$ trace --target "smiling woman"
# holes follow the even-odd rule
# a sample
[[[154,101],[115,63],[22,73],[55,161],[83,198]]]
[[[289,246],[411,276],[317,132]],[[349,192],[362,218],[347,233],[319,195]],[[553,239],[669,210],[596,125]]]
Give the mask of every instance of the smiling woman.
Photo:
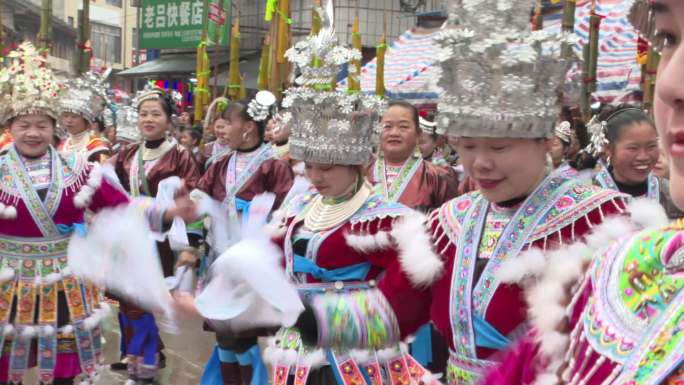
[[[639,108],[627,105],[623,105],[615,107],[607,107],[590,121],[588,128],[592,135],[591,144],[588,149],[600,159],[596,166],[593,183],[598,186],[622,192],[627,194],[634,198],[643,197],[657,201],[666,208],[669,218],[675,218],[681,216],[681,212],[671,202],[668,181],[653,174],[653,170],[660,155],[658,144],[658,134],[651,118]]]

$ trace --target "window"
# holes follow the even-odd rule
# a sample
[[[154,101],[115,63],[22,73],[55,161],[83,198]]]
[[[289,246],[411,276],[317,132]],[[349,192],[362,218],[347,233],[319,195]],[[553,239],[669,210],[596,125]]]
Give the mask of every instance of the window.
[[[106,4],[118,7],[122,7],[122,0],[106,0]]]
[[[74,27],[74,17],[70,16],[69,15],[67,21],[69,25],[69,26]]]
[[[91,41],[94,58],[95,57],[109,63],[122,63],[121,53],[122,45],[121,28],[97,23],[92,23]]]

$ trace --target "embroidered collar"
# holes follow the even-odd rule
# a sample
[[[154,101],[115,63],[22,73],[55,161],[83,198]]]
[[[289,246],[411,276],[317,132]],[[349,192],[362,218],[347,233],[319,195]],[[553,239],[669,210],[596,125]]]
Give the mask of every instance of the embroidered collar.
[[[142,151],[142,161],[152,161],[156,160],[160,158],[173,148],[176,144],[175,139],[171,139],[163,141],[161,145],[155,148],[147,148],[144,142],[140,147]]]
[[[85,151],[90,140],[91,136],[91,131],[86,129],[82,132],[77,134],[70,134],[66,140],[62,149],[64,151],[70,152],[75,151]]]

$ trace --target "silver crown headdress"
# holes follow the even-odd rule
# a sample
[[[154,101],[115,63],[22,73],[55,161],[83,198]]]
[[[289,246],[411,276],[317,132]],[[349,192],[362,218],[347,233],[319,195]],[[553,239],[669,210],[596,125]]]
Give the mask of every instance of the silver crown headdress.
[[[138,109],[143,102],[150,100],[161,100],[165,97],[165,93],[163,89],[147,84],[144,89],[137,92],[132,102],[134,108]]]
[[[451,9],[458,14],[452,14],[434,40],[440,49],[438,56],[440,75],[437,84],[441,96],[438,108],[440,112],[439,125],[455,136],[532,138],[551,137],[557,109],[556,105],[558,90],[564,79],[569,64],[560,58],[560,45],[565,42],[572,43],[577,38],[573,35],[549,33],[543,30],[531,31],[530,18],[531,2],[527,0],[463,0],[461,7]]]
[[[47,58],[40,53],[31,42],[24,42],[17,49],[8,54],[9,62],[0,72],[0,123],[5,123],[11,119],[21,115],[34,114],[46,114],[54,119],[58,118],[58,103],[63,87],[55,77],[47,62]]]
[[[419,125],[423,133],[425,133],[431,135],[441,135],[438,131],[437,123],[435,122],[430,121],[426,119],[421,116],[419,116]]]
[[[79,115],[91,123],[100,117],[109,101],[107,94],[107,89],[106,78],[109,72],[101,75],[91,71],[78,78],[72,80],[67,83],[67,90],[60,100],[60,113],[69,112]]]
[[[271,92],[264,90],[258,92],[255,96],[249,103],[247,107],[247,113],[254,121],[259,122],[264,121],[273,116],[276,111],[276,97]]]
[[[565,143],[571,143],[573,138],[573,132],[572,127],[570,122],[566,121],[561,121],[556,127],[554,131],[555,136]]]
[[[296,44],[286,52],[286,56],[297,68],[299,75],[295,80],[296,86],[287,90],[282,104],[291,114],[290,154],[293,159],[326,164],[351,165],[360,165],[369,162],[372,150],[371,138],[384,102],[380,98],[359,93],[344,93],[331,89],[331,82],[338,74],[339,66],[360,58],[360,51],[346,48],[338,44],[333,26],[333,10],[332,1],[328,0],[324,10],[320,8],[316,10],[320,14],[322,28],[317,35],[310,36]]]
[[[141,134],[138,125],[138,114],[137,109],[131,106],[122,106],[116,113],[116,138],[119,140],[135,143],[139,142],[141,139]]]

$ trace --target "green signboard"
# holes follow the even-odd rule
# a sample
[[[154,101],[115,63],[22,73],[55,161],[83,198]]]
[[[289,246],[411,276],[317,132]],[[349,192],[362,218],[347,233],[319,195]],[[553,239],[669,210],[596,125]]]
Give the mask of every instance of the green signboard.
[[[141,25],[140,48],[148,49],[192,48],[197,46],[201,38],[205,12],[203,0],[143,0],[141,8]],[[227,44],[228,40],[230,0],[209,0],[210,15],[208,20],[212,35],[212,40],[215,36],[216,23],[225,23],[219,26],[221,44]]]

